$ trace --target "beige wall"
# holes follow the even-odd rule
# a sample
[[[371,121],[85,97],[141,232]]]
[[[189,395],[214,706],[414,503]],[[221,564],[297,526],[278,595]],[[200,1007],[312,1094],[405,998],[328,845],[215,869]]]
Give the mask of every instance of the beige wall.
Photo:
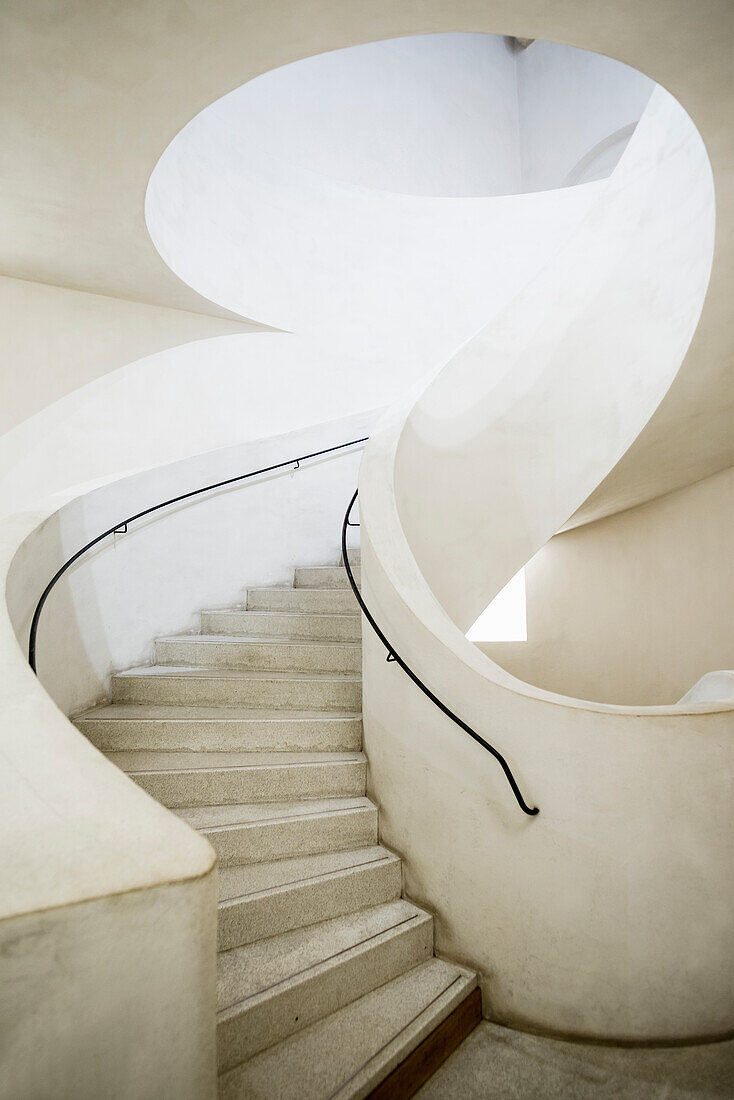
[[[677,701],[704,672],[734,666],[734,467],[648,504],[555,537],[532,560],[526,569],[528,642],[480,643],[483,651],[517,677],[551,691],[601,702],[629,704],[661,704]]]
[[[243,321],[230,321],[192,312],[63,288],[42,283],[0,276],[0,328],[3,344],[0,433],[6,432],[27,418],[80,387],[134,360],[193,340],[239,332],[256,331],[258,327]]]

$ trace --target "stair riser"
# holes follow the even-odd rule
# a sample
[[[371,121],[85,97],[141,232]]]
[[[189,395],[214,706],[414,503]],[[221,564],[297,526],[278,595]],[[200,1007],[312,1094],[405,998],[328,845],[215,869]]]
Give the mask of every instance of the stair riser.
[[[373,806],[362,809],[326,814],[322,816],[251,823],[246,825],[202,830],[214,847],[222,866],[245,863],[253,863],[329,851],[336,851],[370,845],[377,843],[377,811]]]
[[[275,642],[249,642],[179,641],[161,640],[156,643],[156,663],[162,665],[270,671],[361,672],[361,645],[346,643],[342,645],[286,644]]]
[[[81,720],[77,722],[78,729],[101,751],[123,751],[144,750],[210,752],[242,751],[357,751],[361,748],[362,728],[360,719],[329,718],[327,713],[323,719],[315,720],[272,719],[257,721],[219,719],[215,721],[139,720]]]
[[[433,950],[432,919],[418,918],[403,927],[377,937],[304,975],[296,983],[288,983],[282,991],[274,989],[267,995],[261,994],[219,1018],[217,1026],[217,1043],[219,1072],[225,1072],[262,1050],[371,991],[431,957]]]
[[[280,680],[239,680],[232,678],[192,678],[160,675],[147,677],[143,676],[113,678],[113,702],[122,702],[194,706],[251,707],[261,709],[287,709],[360,711],[361,706],[361,684],[357,682]]]
[[[381,1082],[414,1051],[420,1052],[421,1044],[467,997],[476,987],[476,978],[433,959],[370,992],[362,1002],[353,1002],[340,1012],[272,1047],[221,1077],[218,1083],[220,1100],[240,1100],[244,1097],[263,1100],[296,1095],[302,1100],[322,1100],[326,1095],[334,1100],[366,1100]],[[383,1097],[401,1097],[411,1095],[404,1081],[391,1091],[389,1081]],[[451,981],[451,970],[457,973],[458,980]]]
[[[345,762],[262,767],[231,770],[131,774],[131,778],[154,798],[169,808],[189,806],[273,802],[325,797],[356,797],[365,795],[366,764],[362,762]]]
[[[356,642],[361,641],[361,623],[359,615],[341,614],[323,615],[293,612],[266,612],[233,610],[235,611],[203,612],[201,616],[201,635],[213,634],[237,636],[260,635],[319,641],[318,640]]]
[[[358,606],[351,589],[321,589],[273,588],[269,589],[250,589],[247,594],[246,610],[313,612],[353,614]]]
[[[350,587],[346,569],[340,566],[333,567],[299,568],[295,570],[294,584],[296,588],[309,588],[338,589]],[[353,574],[358,585],[361,583],[361,569],[357,566],[353,566],[350,559]]]
[[[279,890],[248,898],[228,900],[219,904],[218,949],[226,950],[311,924],[315,917],[320,921],[342,916],[367,907],[389,902],[399,897],[401,892],[401,865],[398,859],[388,859],[308,881],[285,886]]]

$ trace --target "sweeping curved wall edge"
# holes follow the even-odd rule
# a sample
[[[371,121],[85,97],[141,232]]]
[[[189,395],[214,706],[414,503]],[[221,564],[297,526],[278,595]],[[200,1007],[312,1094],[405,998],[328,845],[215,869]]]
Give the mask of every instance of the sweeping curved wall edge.
[[[640,708],[604,705],[552,695],[515,680],[465,639],[462,629],[540,545],[558,529],[630,445],[660,402],[686,353],[705,296],[713,245],[713,188],[702,141],[682,108],[658,89],[607,191],[563,251],[508,308],[444,367],[430,385],[388,416],[367,447],[360,478],[364,595],[378,622],[434,693],[504,752],[526,796],[542,810],[535,820],[519,815],[495,762],[422,698],[367,635],[365,639],[365,744],[373,789],[380,800],[385,841],[406,857],[406,892],[437,910],[437,948],[478,968],[483,976],[486,1012],[503,1023],[551,1033],[625,1041],[677,1041],[718,1037],[734,1029],[734,931],[730,869],[734,816],[730,794],[734,757],[730,711],[717,704]]]

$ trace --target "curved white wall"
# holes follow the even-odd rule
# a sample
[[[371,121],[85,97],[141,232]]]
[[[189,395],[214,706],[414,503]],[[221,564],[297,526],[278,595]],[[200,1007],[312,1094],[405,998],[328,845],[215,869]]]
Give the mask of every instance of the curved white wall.
[[[152,174],[146,198],[146,221],[160,255],[187,284],[227,308],[349,351],[373,370],[400,371],[405,384],[442,363],[545,264],[584,215],[593,194],[588,188],[497,198],[490,174],[505,176],[507,191],[519,192],[522,119],[518,113],[517,55],[505,40],[489,35],[431,35],[375,43],[305,59],[261,76],[203,110],[170,143]],[[577,149],[638,118],[652,85],[647,78],[608,58],[587,61],[583,52],[546,44],[541,52],[526,51],[525,68],[559,50],[561,71],[583,67],[575,85],[589,87],[588,118],[578,97],[569,128],[584,131],[575,138],[564,132],[567,93],[553,94],[554,70],[546,65],[524,96],[537,112],[537,99],[549,99],[557,108],[550,125],[547,114],[533,124],[533,145]],[[557,154],[542,152],[536,178],[549,163],[547,187],[559,186]],[[604,110],[600,110],[599,69],[606,74]],[[440,174],[444,197],[436,197]]]
[[[420,396],[408,416],[396,455],[395,484],[401,521],[421,571],[442,605],[466,630],[510,578],[562,526],[626,450],[659,403],[682,362],[700,315],[713,256],[714,206],[712,179],[703,143],[687,115],[664,90],[657,89],[613,177],[599,184],[597,202],[557,256],[476,338],[465,345]]]
[[[216,1069],[214,1029],[217,889],[214,852],[208,842],[144,793],[75,730],[39,685],[15,636],[5,600],[15,601],[19,585],[33,596],[49,562],[35,559],[31,546],[45,514],[29,513],[0,521],[0,572],[4,597],[0,609],[0,707],[3,718],[0,728],[0,826],[4,854],[0,864],[0,947],[3,975],[0,991],[0,1013],[3,1023],[3,1072],[0,1087],[2,1098],[132,1096],[154,1100],[169,1091],[192,1100],[212,1095]]]
[[[364,719],[371,788],[380,802],[383,839],[406,858],[406,890],[437,911],[437,950],[464,960],[482,973],[486,1014],[504,1023],[559,1034],[629,1041],[705,1039],[730,1032],[734,1018],[734,923],[729,866],[734,817],[729,791],[734,764],[730,710],[717,705],[639,709],[583,702],[523,685],[486,658],[458,629],[558,527],[640,429],[666,390],[687,349],[706,289],[713,245],[713,190],[705,150],[687,114],[658,88],[620,164],[573,240],[510,307],[455,357],[420,396],[388,416],[367,447],[360,476],[364,595],[388,640],[440,699],[504,753],[536,818],[523,816],[496,761],[431,704],[366,631],[364,642]]]
[[[559,249],[593,203],[599,185],[528,196],[488,197],[487,173],[513,174],[520,155],[516,67],[559,54],[572,73],[583,62],[592,119],[603,128],[630,115],[623,91],[650,83],[624,65],[551,44],[537,44],[521,55],[495,35],[413,36],[330,53],[288,65],[255,79],[203,111],[174,140],[152,176],[147,199],[149,225],[162,254],[179,274],[211,299],[299,334],[252,333],[237,337],[238,323],[15,280],[0,280],[0,300],[14,382],[5,407],[9,431],[0,438],[0,513],[61,491],[323,420],[391,403],[424,374],[436,368],[504,306]],[[369,190],[390,166],[412,173],[411,189],[438,173],[455,173],[449,191],[481,190],[485,197],[443,198]],[[603,113],[595,89],[599,67],[607,74]],[[233,336],[186,344],[180,341],[222,332]],[[404,103],[406,112],[385,116],[387,104]],[[560,132],[558,118],[545,136],[552,145]],[[578,100],[570,131],[582,130]],[[329,178],[326,172],[362,180],[362,185]],[[549,95],[542,79],[530,98]],[[135,356],[177,344],[157,355]]]
[[[555,43],[536,41],[517,57],[518,109],[520,124],[520,151],[522,186],[526,192],[576,184],[608,176],[617,164],[655,86],[645,75],[609,57]],[[599,150],[583,177],[579,170],[587,157],[593,150]],[[603,159],[599,147],[616,135],[620,137],[611,143],[607,156]]]
[[[414,195],[452,197],[506,194],[520,191],[520,161],[515,50],[507,39],[493,35],[446,34],[399,38],[320,54],[263,74],[226,97],[232,132],[254,152],[267,153],[288,164],[358,187]]]
[[[54,512],[27,512],[0,520],[0,561],[4,598],[0,611],[1,725],[0,830],[6,839],[0,871],[0,949],[4,961],[0,998],[5,1064],[0,1089],[2,1097],[127,1096],[152,1100],[171,1094],[192,1100],[212,1096],[216,1086],[215,1039],[216,857],[208,842],[146,794],[90,744],[65,718],[104,696],[111,670],[147,660],[155,634],[187,629],[200,608],[241,602],[247,583],[287,582],[295,565],[338,560],[341,515],[356,478],[360,451],[344,451],[147,518],[85,556],[56,587],[41,616],[37,655],[41,689],[26,661],[28,623],[40,592],[63,560],[105,527],[162,497],[365,434],[372,420],[365,416],[348,418],[179,463],[119,481],[73,499]]]
[[[669,704],[679,700],[699,678],[714,669],[734,669],[734,523],[734,468],[652,502],[556,536],[535,555],[526,567],[527,642],[479,642],[481,650],[516,677],[549,691],[602,702],[644,705]]]

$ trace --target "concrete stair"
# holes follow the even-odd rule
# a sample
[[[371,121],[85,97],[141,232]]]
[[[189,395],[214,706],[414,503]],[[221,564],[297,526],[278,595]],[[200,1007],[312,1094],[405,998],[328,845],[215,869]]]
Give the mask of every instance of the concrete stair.
[[[359,614],[298,611],[257,611],[241,609],[204,611],[201,617],[202,635],[253,636],[262,639],[266,637],[282,637],[297,640],[361,642],[361,623]]]
[[[349,582],[345,567],[340,565],[338,566],[324,566],[300,568],[295,570],[294,583],[295,588],[324,588],[333,589],[349,587]],[[358,586],[361,582],[361,567],[350,562],[353,575]]]
[[[176,811],[189,825],[203,833],[212,844],[222,866],[232,863],[256,863],[260,860],[284,859],[288,856],[356,847],[377,842],[377,808],[366,798],[313,798],[295,802],[236,803],[222,806],[198,806]]]
[[[219,953],[217,1039],[220,1073],[227,1070],[385,983],[433,956],[432,917],[404,900],[397,900]]]
[[[361,708],[361,677],[353,673],[327,673],[296,671],[262,671],[157,665],[138,668],[116,674],[112,679],[112,702],[151,703],[185,706],[228,706],[281,709],[296,709],[354,711]]]
[[[237,637],[225,635],[203,635],[157,639],[155,645],[156,661],[157,665],[194,665],[198,667],[266,671],[286,671],[295,669],[320,672],[361,672],[361,644],[353,641],[298,640],[285,637],[274,638],[264,637]]]
[[[401,897],[401,860],[378,843],[378,809],[365,795],[367,762],[361,750],[361,618],[342,565],[297,568],[293,587],[248,588],[245,607],[202,612],[200,634],[158,638],[154,664],[120,672],[112,677],[112,702],[78,716],[77,727],[138,785],[209,839],[219,860],[217,1040],[221,1096],[296,1099],[366,1096],[464,1001],[476,986],[474,975],[433,956],[433,917]],[[357,577],[359,552],[349,552]]]
[[[476,976],[442,960],[432,959],[412,969],[263,1052],[224,1075],[220,1080],[219,1100],[271,1100],[276,1097],[306,1100],[362,1100],[476,988]]]
[[[206,752],[255,751],[357,751],[361,745],[361,715],[357,712],[326,712],[311,710],[199,707],[187,707],[160,705],[113,704],[92,709],[76,719],[77,727],[102,751],[142,750]]]
[[[306,613],[313,612],[354,615],[355,599],[351,589],[347,588],[264,587],[247,589],[246,610],[275,611],[286,611]]]
[[[110,753],[108,757],[157,800],[169,807],[236,803],[245,799],[252,803],[335,796],[355,796],[365,793],[366,761],[362,753],[255,753],[199,753],[191,760],[187,754],[135,751]]]
[[[315,912],[324,920],[344,915],[377,904],[387,903],[400,897],[402,885],[401,861],[384,847],[374,845],[353,849],[335,850],[273,861],[219,868],[219,946],[223,950],[307,925]]]

